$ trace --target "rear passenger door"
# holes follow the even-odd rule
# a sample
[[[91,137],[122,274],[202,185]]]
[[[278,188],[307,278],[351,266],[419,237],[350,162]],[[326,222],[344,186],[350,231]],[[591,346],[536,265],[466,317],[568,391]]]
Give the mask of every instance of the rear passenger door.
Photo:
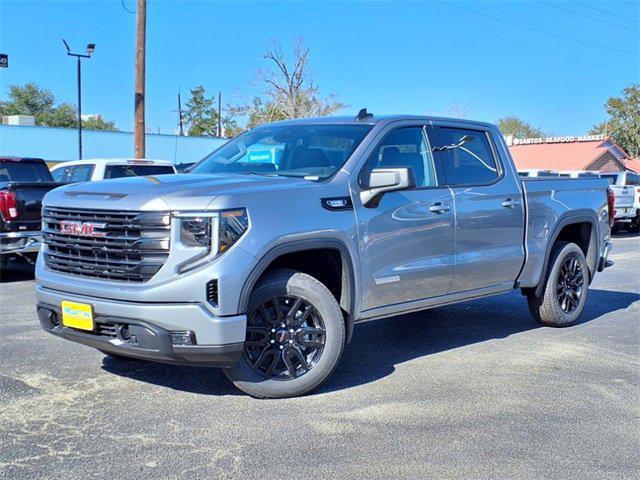
[[[491,131],[452,122],[433,125],[429,130],[430,142],[436,163],[440,163],[444,174],[443,182],[452,189],[456,220],[455,235],[455,271],[450,293],[469,291],[482,288],[513,284],[521,268],[524,258],[523,234],[524,230],[524,209],[520,183],[515,172],[505,172],[505,167],[500,160]]]

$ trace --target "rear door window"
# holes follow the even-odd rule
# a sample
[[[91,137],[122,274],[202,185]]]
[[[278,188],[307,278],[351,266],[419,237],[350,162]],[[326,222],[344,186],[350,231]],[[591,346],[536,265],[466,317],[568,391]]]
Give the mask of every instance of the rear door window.
[[[90,164],[84,165],[75,165],[69,167],[69,172],[68,183],[74,183],[90,181],[92,174],[94,166]]]
[[[119,178],[123,177],[140,176],[151,176],[165,174],[171,174],[175,173],[173,167],[168,165],[107,165],[105,172],[105,179]]]
[[[486,185],[495,182],[501,175],[500,167],[496,160],[487,131],[448,127],[436,126],[430,129],[430,138],[431,148],[436,162],[441,164],[445,174],[446,183],[451,186],[480,185]]]
[[[68,174],[69,176],[70,167],[66,166],[68,167],[61,167],[56,169],[51,172],[51,174],[55,182],[64,183],[68,183]]]

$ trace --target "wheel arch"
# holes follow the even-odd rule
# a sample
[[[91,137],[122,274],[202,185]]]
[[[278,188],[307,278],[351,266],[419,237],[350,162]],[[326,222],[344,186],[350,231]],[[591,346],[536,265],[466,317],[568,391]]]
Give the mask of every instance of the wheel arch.
[[[553,246],[558,240],[570,241],[577,244],[583,250],[589,269],[589,281],[591,281],[596,271],[600,248],[599,231],[598,222],[594,212],[575,215],[571,214],[560,218],[555,227],[546,247],[544,262],[540,279],[536,287],[525,289],[525,293],[533,293],[537,298],[542,295],[546,282],[546,275]]]
[[[356,306],[357,290],[355,272],[355,267],[352,256],[348,248],[340,239],[318,239],[316,240],[301,240],[288,242],[277,245],[267,252],[254,267],[248,276],[242,288],[239,299],[238,312],[246,313],[251,293],[257,282],[272,266],[277,265],[279,260],[292,255],[302,255],[306,253],[328,250],[335,251],[340,255],[340,298],[336,298],[340,306],[346,313],[345,317],[346,341],[350,341],[353,334],[353,327],[356,316]]]

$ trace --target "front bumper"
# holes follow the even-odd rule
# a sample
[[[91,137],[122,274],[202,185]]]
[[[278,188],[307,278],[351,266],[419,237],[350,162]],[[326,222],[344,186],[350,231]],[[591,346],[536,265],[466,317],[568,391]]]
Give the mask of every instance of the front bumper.
[[[39,251],[42,241],[42,236],[40,231],[32,232],[6,232],[0,233],[0,254],[4,255],[13,254],[25,254],[36,253]]]
[[[45,330],[57,336],[113,354],[165,363],[202,366],[232,367],[242,354],[246,327],[246,316],[216,317],[201,305],[189,303],[177,304],[158,304],[122,302],[59,292],[38,285],[36,289],[39,321]],[[62,300],[75,301],[92,305],[94,313],[95,331],[87,332],[60,325]],[[193,345],[173,344],[171,332],[193,331],[195,341]]]

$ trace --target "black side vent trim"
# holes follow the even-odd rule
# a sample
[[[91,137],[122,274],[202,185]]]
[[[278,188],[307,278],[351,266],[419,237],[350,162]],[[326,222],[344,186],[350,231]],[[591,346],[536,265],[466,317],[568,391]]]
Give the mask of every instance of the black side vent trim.
[[[328,210],[332,211],[336,211],[353,210],[353,205],[350,197],[346,196],[346,197],[321,198],[322,207]]]
[[[217,307],[219,303],[218,292],[218,280],[214,279],[209,281],[206,285],[207,301],[213,306]]]

